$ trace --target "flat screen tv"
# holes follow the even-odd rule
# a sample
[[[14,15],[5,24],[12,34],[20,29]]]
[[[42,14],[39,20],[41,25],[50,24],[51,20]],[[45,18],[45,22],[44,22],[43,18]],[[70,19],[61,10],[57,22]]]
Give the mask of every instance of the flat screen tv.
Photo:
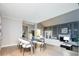
[[[60,41],[65,42],[64,37],[60,37]]]

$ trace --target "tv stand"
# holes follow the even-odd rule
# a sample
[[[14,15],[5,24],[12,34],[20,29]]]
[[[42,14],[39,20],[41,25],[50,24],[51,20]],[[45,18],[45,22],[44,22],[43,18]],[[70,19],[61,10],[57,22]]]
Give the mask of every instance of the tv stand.
[[[66,43],[64,43],[59,46],[65,48],[68,50],[72,50],[72,47],[73,45]]]

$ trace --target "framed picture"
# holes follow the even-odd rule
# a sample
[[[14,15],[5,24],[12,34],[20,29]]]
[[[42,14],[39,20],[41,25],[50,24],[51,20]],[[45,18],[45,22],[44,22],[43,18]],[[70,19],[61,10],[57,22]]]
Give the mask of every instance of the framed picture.
[[[50,39],[52,38],[52,31],[50,30],[46,31],[45,32],[45,38]]]
[[[61,32],[67,34],[68,32],[68,28],[62,28]]]

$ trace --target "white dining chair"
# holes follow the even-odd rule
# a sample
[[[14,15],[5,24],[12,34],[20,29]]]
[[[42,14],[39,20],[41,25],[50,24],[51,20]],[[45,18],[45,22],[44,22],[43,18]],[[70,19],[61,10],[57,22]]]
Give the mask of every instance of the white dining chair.
[[[31,42],[24,40],[21,38],[19,38],[20,43],[18,44],[21,45],[22,49],[20,50],[23,51],[23,56],[25,52],[25,49],[30,48],[31,50],[31,55],[34,51],[33,48],[33,44]]]
[[[44,38],[40,38],[40,40],[34,40],[33,43],[35,43],[39,45],[40,45],[40,52],[42,48],[44,50],[46,47],[46,43]]]

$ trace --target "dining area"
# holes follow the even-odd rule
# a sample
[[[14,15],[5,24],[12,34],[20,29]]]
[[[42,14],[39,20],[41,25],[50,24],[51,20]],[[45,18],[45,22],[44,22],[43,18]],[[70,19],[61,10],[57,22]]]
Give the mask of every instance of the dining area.
[[[23,27],[22,25],[23,32],[21,36],[21,37],[18,38],[18,47],[20,50],[20,51],[24,56],[25,54],[25,53],[29,51],[31,56],[32,55],[36,52],[36,51],[39,47],[39,51],[45,50],[46,48],[46,44],[45,39],[43,35],[42,30],[37,28],[37,24],[33,25],[28,24],[28,26],[26,22],[23,22]]]
[[[21,50],[20,51],[23,55],[24,56],[26,51],[27,53],[29,51],[31,56],[32,55],[36,52],[36,49],[38,49],[38,47],[40,52],[45,50],[46,48],[46,44],[45,39],[41,36],[40,35],[40,39],[35,39],[32,35],[31,38],[32,39],[26,40],[26,38],[19,38],[18,41],[19,41],[17,46],[19,46],[17,47]],[[38,53],[38,52],[37,51],[37,53]]]

